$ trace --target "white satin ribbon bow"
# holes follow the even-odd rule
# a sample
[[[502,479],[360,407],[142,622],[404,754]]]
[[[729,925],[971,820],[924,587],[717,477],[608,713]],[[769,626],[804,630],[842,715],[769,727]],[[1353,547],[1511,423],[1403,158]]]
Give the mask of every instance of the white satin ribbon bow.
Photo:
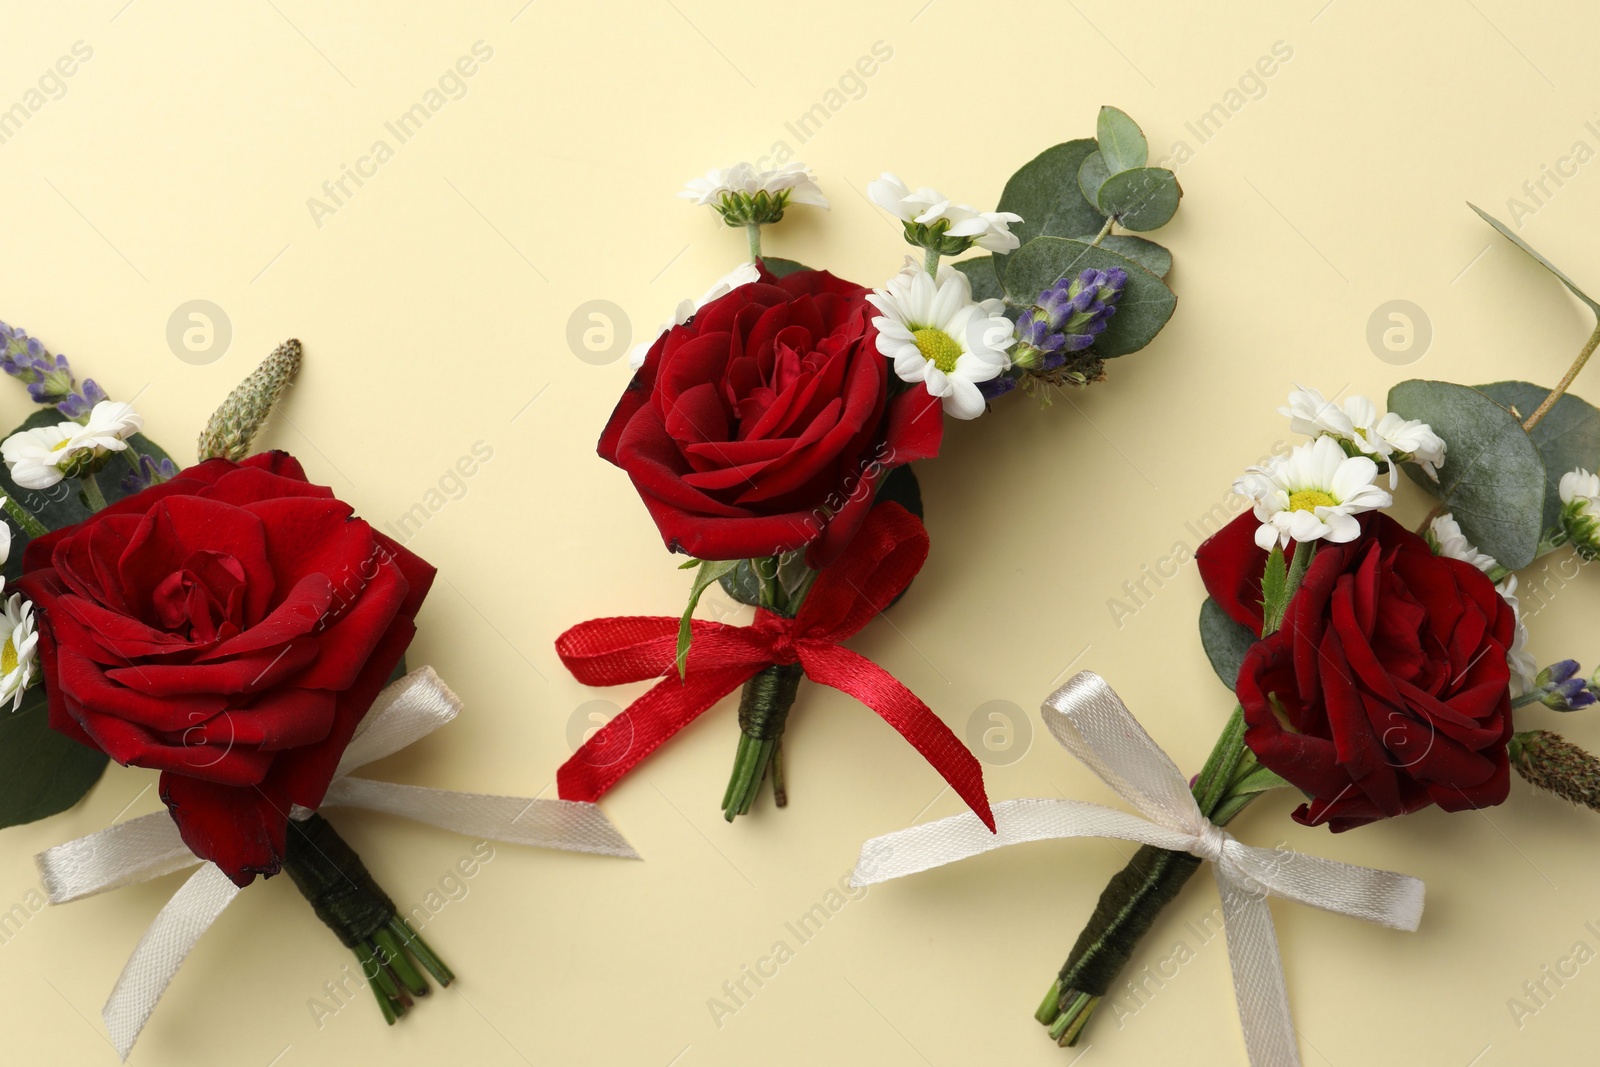
[[[1077,836],[1116,838],[1188,853],[1211,863],[1220,894],[1238,1009],[1250,1063],[1256,1067],[1293,1067],[1300,1063],[1268,897],[1277,896],[1406,931],[1417,929],[1423,907],[1424,883],[1403,875],[1340,863],[1285,850],[1246,846],[1202,814],[1181,771],[1144,730],[1102,677],[1083,671],[1049,697],[1041,711],[1052,736],[1144,816],[1133,815],[1088,802],[1028,798],[993,805],[998,830],[993,834],[970,812],[876,838],[864,844],[852,882],[861,886],[920,872],[1012,844]]]
[[[456,792],[349,777],[350,771],[394,753],[451,721],[461,710],[460,700],[429,667],[422,667],[386,687],[363,720],[342,758],[321,807],[358,807],[394,814],[471,836],[503,842],[638,859],[637,854],[595,804]],[[101,1012],[113,1042],[124,1061],[149,1016],[188,953],[241,890],[213,863],[205,863],[171,898],[139,941]],[[41,852],[35,858],[50,903],[58,904],[157,877],[204,862],[187,848],[169,814],[156,811]],[[298,806],[291,815],[301,819],[310,813]]]

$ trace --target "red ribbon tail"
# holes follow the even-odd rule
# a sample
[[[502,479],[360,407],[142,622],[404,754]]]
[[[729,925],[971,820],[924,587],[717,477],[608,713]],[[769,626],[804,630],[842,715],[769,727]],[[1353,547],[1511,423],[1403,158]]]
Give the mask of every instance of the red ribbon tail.
[[[557,772],[558,796],[564,800],[593,802],[659,746],[765,666],[759,662],[718,669],[691,671],[687,679],[680,682],[675,672],[654,686],[587,740]]]
[[[992,831],[997,829],[984,786],[981,764],[951,730],[922,701],[883,668],[864,657],[838,645],[807,642],[800,650],[800,660],[811,680],[841,690],[871,708],[911,743]]]

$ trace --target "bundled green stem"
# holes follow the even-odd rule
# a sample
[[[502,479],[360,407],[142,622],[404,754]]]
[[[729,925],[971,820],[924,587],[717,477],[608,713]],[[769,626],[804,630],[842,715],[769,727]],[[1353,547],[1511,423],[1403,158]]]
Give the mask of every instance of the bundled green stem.
[[[1035,1012],[1035,1019],[1048,1028],[1051,1038],[1064,1047],[1077,1043],[1095,1010],[1165,906],[1175,898],[1202,862],[1191,854],[1143,845],[1107,886],[1057,978]],[[1225,826],[1260,795],[1286,783],[1258,763],[1244,742],[1245,726],[1242,707],[1236,706],[1191,790],[1201,814],[1218,826]],[[1267,557],[1263,577],[1263,637],[1275,632],[1315,555],[1315,542],[1298,543],[1290,561],[1276,545]]]
[[[397,911],[392,899],[377,885],[357,854],[320,815],[313,814],[305,820],[291,823],[283,867],[321,920],[355,953],[387,1023],[392,1025],[414,1005],[414,998],[426,996],[430,989],[424,970],[443,988],[454,980],[453,973]]]
[[[731,823],[737,816],[748,814],[767,776],[772,777],[775,806],[786,807],[787,799],[782,760],[782,735],[804,671],[798,664],[777,664],[767,667],[747,681],[742,689],[738,716],[741,732],[734,765],[722,804],[725,819]],[[793,617],[803,603],[817,572],[810,572],[787,593],[779,576],[780,562],[776,557],[751,562],[761,582],[760,599],[764,609]]]
[[[237,462],[245,457],[257,432],[261,429],[272,409],[298,370],[302,359],[302,349],[299,340],[291,339],[281,345],[233,390],[208,421],[198,440],[197,449],[200,460],[223,457]]]

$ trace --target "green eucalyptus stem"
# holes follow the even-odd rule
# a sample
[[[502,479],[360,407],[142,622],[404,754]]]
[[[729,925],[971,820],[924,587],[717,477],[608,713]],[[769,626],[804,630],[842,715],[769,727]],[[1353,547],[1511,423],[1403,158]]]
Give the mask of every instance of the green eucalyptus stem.
[[[1098,247],[1104,239],[1111,234],[1115,220],[1115,216],[1108,216],[1105,223],[1099,232],[1090,243],[1090,247]]]
[[[1596,327],[1564,376],[1550,392],[1541,404],[1526,420],[1522,425],[1524,430],[1530,430],[1542,420],[1565,393],[1600,344],[1600,318],[1597,318]]]
[[[937,279],[938,269],[941,260],[941,256],[938,250],[930,247],[925,249],[924,268],[933,278]]]
[[[754,222],[745,223],[745,228],[748,242],[749,252],[752,262],[760,259],[762,254],[761,247],[761,224]]]
[[[49,531],[35,516],[8,494],[4,499],[3,507],[7,514],[30,539],[46,535]]]
[[[107,506],[107,502],[98,484],[94,474],[90,473],[83,476],[81,480],[82,486],[82,491],[89,509],[96,512],[103,509]]]

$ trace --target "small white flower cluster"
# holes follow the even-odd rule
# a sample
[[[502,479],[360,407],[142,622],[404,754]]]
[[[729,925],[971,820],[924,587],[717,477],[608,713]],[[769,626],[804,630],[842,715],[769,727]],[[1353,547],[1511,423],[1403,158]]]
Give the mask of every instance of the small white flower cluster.
[[[1446,444],[1427,424],[1389,412],[1379,417],[1376,406],[1365,397],[1352,395],[1340,404],[1325,399],[1319,390],[1298,386],[1289,395],[1288,405],[1278,410],[1290,418],[1293,431],[1311,436],[1327,435],[1352,444],[1361,452],[1389,465],[1390,489],[1398,484],[1398,461],[1415,461],[1431,479],[1437,481],[1437,467],[1445,462]]]
[[[1562,502],[1561,525],[1564,535],[1581,557],[1586,560],[1600,559],[1600,476],[1581,468],[1563,474],[1557,489]]]
[[[1005,254],[1019,247],[1019,238],[1009,232],[1009,224],[1023,221],[1021,216],[1010,212],[981,212],[969,205],[955,203],[937,191],[927,187],[911,189],[895,174],[886,172],[868,186],[868,194],[872,201],[902,221],[926,227],[938,227],[944,236],[965,239],[990,252]]]
[[[35,679],[37,664],[37,634],[34,626],[33,605],[19,594],[14,593],[0,604],[0,705],[10,699],[13,713],[20,707],[25,691]],[[9,559],[12,537],[9,525],[0,520],[0,567]],[[0,593],[4,588],[4,579],[0,576]],[[8,502],[0,496],[0,508]]]
[[[80,472],[96,459],[127,449],[126,439],[142,429],[143,419],[128,403],[106,400],[96,404],[83,424],[67,421],[17,432],[0,443],[0,454],[9,469],[12,479],[20,486],[31,489],[44,489]]]

